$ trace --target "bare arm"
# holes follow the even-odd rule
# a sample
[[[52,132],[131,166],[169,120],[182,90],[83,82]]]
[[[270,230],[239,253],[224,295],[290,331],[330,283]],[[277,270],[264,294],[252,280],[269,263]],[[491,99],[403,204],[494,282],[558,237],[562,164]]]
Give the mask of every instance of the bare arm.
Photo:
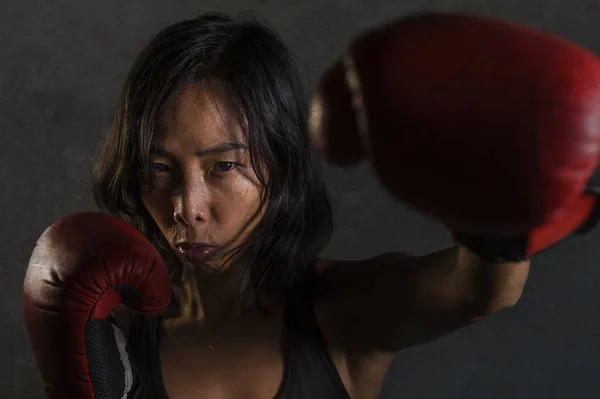
[[[466,248],[459,246],[421,257],[415,257],[400,253],[389,253],[368,260],[356,262],[340,262],[324,269],[320,279],[321,294],[317,314],[331,341],[346,353],[388,353],[392,355],[401,349],[437,338],[495,312],[516,304],[522,293],[529,271],[529,261],[514,263],[496,264],[486,263]]]

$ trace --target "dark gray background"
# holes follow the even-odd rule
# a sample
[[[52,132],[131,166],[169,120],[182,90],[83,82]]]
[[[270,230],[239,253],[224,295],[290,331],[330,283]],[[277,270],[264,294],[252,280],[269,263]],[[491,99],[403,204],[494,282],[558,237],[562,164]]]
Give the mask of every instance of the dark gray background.
[[[325,66],[342,51],[349,39],[359,31],[397,16],[424,9],[473,11],[527,23],[565,36],[596,51],[600,50],[600,9],[598,0],[490,0],[404,0],[332,0],[176,1],[4,0],[0,9],[0,240],[0,310],[5,324],[0,342],[0,398],[42,398],[41,388],[24,331],[21,307],[21,284],[29,254],[40,232],[58,218],[72,212],[95,209],[88,194],[90,165],[109,124],[118,88],[130,63],[148,36],[163,26],[206,10],[239,11],[251,10],[266,18],[280,33],[300,60],[307,87],[311,87]],[[517,307],[430,344],[404,351],[398,356],[380,397],[386,398],[600,398],[600,268],[598,264],[600,229],[591,235],[565,243],[536,258],[526,292]],[[336,231],[327,255],[356,258],[390,250],[405,250],[421,253],[442,248],[450,242],[441,226],[399,205],[382,190],[364,165],[350,170],[327,169],[336,215]]]

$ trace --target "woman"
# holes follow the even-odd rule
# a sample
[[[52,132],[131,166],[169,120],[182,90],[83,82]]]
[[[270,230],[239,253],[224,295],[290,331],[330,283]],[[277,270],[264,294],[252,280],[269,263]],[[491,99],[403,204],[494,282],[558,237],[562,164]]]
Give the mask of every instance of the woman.
[[[298,73],[291,56],[277,36],[266,27],[248,18],[239,20],[219,14],[208,14],[167,27],[150,40],[135,62],[124,85],[113,126],[94,169],[94,187],[98,205],[137,227],[160,250],[170,266],[178,305],[159,318],[146,318],[123,311],[116,315],[120,327],[126,331],[138,366],[152,384],[143,398],[376,398],[396,352],[404,348],[431,340],[518,302],[530,267],[527,261],[497,265],[485,262],[462,245],[422,257],[393,252],[361,261],[324,260],[317,257],[328,241],[332,225],[330,207],[320,173],[318,161],[307,135],[305,100]]]

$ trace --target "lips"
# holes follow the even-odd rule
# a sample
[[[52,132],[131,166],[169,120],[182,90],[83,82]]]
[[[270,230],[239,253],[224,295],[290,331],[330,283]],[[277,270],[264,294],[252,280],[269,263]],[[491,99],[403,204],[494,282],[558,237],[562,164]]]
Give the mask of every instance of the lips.
[[[184,242],[177,245],[177,247],[179,250],[189,262],[193,262],[193,263],[205,261],[214,250],[216,246],[212,245],[203,243],[194,243]]]

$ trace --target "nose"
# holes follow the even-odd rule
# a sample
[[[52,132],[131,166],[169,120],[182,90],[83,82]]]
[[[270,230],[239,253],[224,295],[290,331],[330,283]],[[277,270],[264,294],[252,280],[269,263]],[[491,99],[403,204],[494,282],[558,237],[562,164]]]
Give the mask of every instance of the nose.
[[[175,191],[173,196],[174,208],[174,220],[178,223],[190,226],[196,223],[207,220],[209,211],[208,200],[208,190],[202,179],[197,179],[181,185],[179,189]]]

